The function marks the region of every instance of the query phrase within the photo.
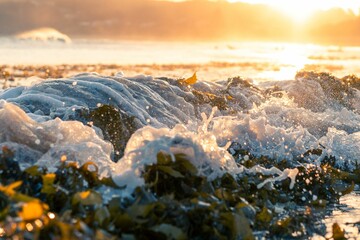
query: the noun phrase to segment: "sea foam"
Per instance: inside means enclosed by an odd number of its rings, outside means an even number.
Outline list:
[[[266,156],[276,161],[286,160],[295,168],[282,171],[274,169],[269,172],[274,177],[263,183],[283,180],[290,177],[293,185],[299,159],[312,164],[318,164],[327,157],[335,157],[337,166],[352,169],[358,164],[360,153],[360,120],[358,104],[359,100],[359,90],[349,87],[346,92],[340,89],[338,94],[333,94],[315,79],[310,78],[278,83],[275,91],[259,87],[237,78],[215,83],[199,82],[193,85],[184,85],[173,79],[155,78],[148,76],[127,77],[120,75],[113,77],[84,73],[70,78],[47,80],[29,87],[17,87],[0,92],[0,119],[1,127],[0,144],[14,150],[21,167],[25,168],[33,164],[55,169],[65,155],[67,161],[73,161],[81,165],[88,161],[96,162],[101,176],[111,176],[116,184],[124,188],[123,195],[130,194],[135,187],[145,184],[141,176],[145,166],[156,163],[159,151],[169,155],[174,159],[176,154],[184,154],[197,168],[199,173],[211,180],[225,173],[229,173],[235,176],[245,171],[266,171],[262,168],[246,169],[240,164],[243,159],[236,159],[227,151],[231,143],[236,143],[255,157]],[[104,140],[98,128],[87,123],[78,112],[94,109],[104,105],[111,105],[132,117],[137,129],[124,148],[124,155],[117,163],[113,162],[111,156],[114,150],[111,144]],[[314,149],[320,149],[322,154],[307,154]],[[303,94],[296,93],[296,85],[300,90],[305,89]],[[312,97],[312,102],[305,99]]]

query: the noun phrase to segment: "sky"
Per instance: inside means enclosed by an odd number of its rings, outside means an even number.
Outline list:
[[[229,2],[244,2],[257,4],[258,3],[275,5],[280,6],[278,5],[283,5],[287,6],[292,5],[298,6],[296,5],[306,5],[311,8],[322,9],[327,9],[333,7],[340,7],[356,9],[360,8],[360,1],[358,0],[305,0],[226,0]]]
[[[359,15],[360,13],[360,0],[206,0],[214,2],[219,1],[225,1],[233,3],[240,2],[248,3],[253,4],[262,4],[269,5],[281,11],[297,23],[301,23],[307,20],[311,15],[320,10],[324,11],[328,10],[332,8],[341,8],[345,10],[351,10],[354,14]],[[193,1],[197,1],[195,0],[154,0],[157,1],[170,1],[174,2]],[[207,1],[205,0],[196,0],[199,1]]]
[[[299,21],[304,21],[308,17],[315,12],[319,10],[327,10],[331,8],[342,8],[348,10],[352,10],[355,14],[359,14],[360,4],[360,0],[226,0],[229,2],[245,2],[255,4],[265,4],[273,6],[276,8],[281,10],[291,16],[294,20]]]
[[[360,16],[343,9],[351,9],[357,14],[360,7],[360,0],[244,0],[240,1],[228,0],[190,0],[177,3],[172,0],[65,0],[0,0],[0,36],[12,36],[16,34],[38,28],[49,27],[56,29],[72,38],[90,38],[138,40],[201,41],[233,40],[238,41],[291,41],[330,44],[341,44],[360,45]]]
[[[339,7],[346,9],[351,9],[354,11],[358,12],[360,7],[360,0],[207,0],[212,1],[216,2],[216,1],[239,2],[244,2],[254,4],[264,4],[271,5],[285,9],[289,7],[294,8],[301,6],[301,8],[305,8],[305,5],[308,9],[321,10],[326,10],[330,8]],[[157,1],[171,1],[175,2],[190,1],[195,1],[193,0],[154,0]]]

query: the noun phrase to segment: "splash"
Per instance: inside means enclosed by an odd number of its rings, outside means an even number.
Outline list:
[[[157,161],[159,153],[164,153],[171,156],[174,162],[176,154],[183,154],[197,169],[199,175],[206,176],[209,181],[213,180],[221,176],[225,173],[229,173],[235,176],[243,171],[243,167],[238,165],[232,156],[227,151],[228,145],[220,147],[217,142],[216,136],[208,130],[209,125],[217,108],[214,108],[208,119],[203,113],[203,121],[200,123],[197,131],[191,131],[185,126],[181,124],[177,125],[172,129],[164,128],[159,129],[149,126],[140,129],[132,135],[126,147],[124,156],[117,164],[115,168],[115,175],[112,179],[120,186],[125,186],[130,193],[135,187],[144,184],[141,174],[145,166],[155,164]]]
[[[96,134],[95,130],[77,121],[63,121],[58,118],[43,123],[39,123],[31,119],[25,112],[15,105],[0,99],[0,127],[1,131],[0,136],[0,146],[5,146],[16,152],[16,158],[22,170],[35,164],[46,167],[53,172],[64,157],[69,161],[77,162],[80,166],[87,162],[95,162],[99,167],[101,172],[106,171],[110,168],[113,163],[110,158],[110,154],[112,150],[111,144],[103,140]]]
[[[50,42],[56,42],[71,43],[72,41],[69,36],[66,35],[53,28],[37,28],[39,29],[35,29],[17,34],[15,37],[20,40],[29,40],[33,41]]]
[[[278,169],[266,170],[272,177],[259,185],[259,187],[289,178],[293,187],[297,171],[298,161],[319,165],[326,159],[335,158],[335,165],[343,169],[353,169],[358,165],[360,120],[358,105],[359,90],[350,86],[343,86],[340,80],[327,75],[304,74],[295,81],[282,82],[277,86],[261,88],[239,78],[211,83],[199,81],[192,85],[183,84],[173,79],[157,78],[146,76],[127,77],[122,74],[111,77],[85,73],[66,79],[59,79],[43,81],[29,87],[17,87],[0,92],[1,104],[0,108],[1,130],[1,145],[13,148],[22,168],[35,164],[42,165],[53,169],[61,162],[62,156],[66,155],[66,159],[81,164],[92,160],[98,165],[100,177],[112,177],[116,184],[125,188],[124,194],[130,194],[135,187],[143,185],[142,173],[146,165],[155,164],[159,153],[167,154],[174,160],[178,154],[182,154],[197,168],[200,175],[207,177],[210,181],[226,173],[235,176],[246,171],[259,171],[264,174],[265,169],[245,169],[241,163],[247,160],[246,156],[232,156],[230,144],[235,143],[254,157],[267,157],[275,162],[286,161],[291,168],[282,171]],[[107,104],[125,114],[135,130],[124,148],[124,155],[117,163],[111,162],[114,151],[111,144],[103,139],[105,130],[91,124],[84,116],[84,112],[91,111]],[[305,101],[312,96],[315,102]]]

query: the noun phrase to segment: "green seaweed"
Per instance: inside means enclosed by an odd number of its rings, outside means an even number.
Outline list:
[[[119,109],[115,107],[108,105],[103,105],[99,107],[91,110],[89,113],[83,112],[82,115],[86,120],[88,124],[89,123],[101,129],[103,133],[104,139],[110,141],[114,147],[115,154],[113,160],[118,161],[123,155],[126,144],[130,138],[133,133],[139,128],[134,121],[135,117],[131,116]]]
[[[258,173],[245,173],[234,176],[227,173],[211,182],[204,176],[199,176],[196,168],[184,154],[177,154],[172,157],[162,152],[158,153],[156,164],[145,166],[142,175],[145,181],[145,185],[134,190],[131,198],[114,197],[108,201],[104,201],[99,191],[100,187],[119,189],[109,178],[99,179],[96,163],[90,162],[81,166],[67,161],[61,162],[56,172],[50,173],[47,169],[34,166],[22,171],[15,160],[13,152],[4,146],[0,158],[0,168],[3,172],[0,178],[0,228],[7,230],[0,236],[5,238],[64,239],[78,238],[119,239],[230,239],[252,239],[256,237],[277,238],[306,238],[315,233],[325,235],[320,226],[321,220],[325,215],[324,209],[330,202],[337,202],[340,196],[351,192],[359,180],[355,172],[342,171],[326,163],[318,167],[298,167],[299,171],[294,188],[289,188],[290,180],[285,180],[259,189],[257,185],[269,177]],[[289,167],[289,163],[282,161],[276,162],[264,157],[258,158],[248,155],[250,159],[246,162],[249,167],[256,165],[267,167],[272,166],[282,169]],[[333,239],[344,239],[344,231],[334,226],[333,231]],[[28,214],[24,206],[31,203],[39,209],[36,215]],[[244,150],[238,149],[237,155],[250,154]]]

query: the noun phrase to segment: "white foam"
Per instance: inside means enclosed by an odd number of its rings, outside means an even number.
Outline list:
[[[318,140],[325,148],[323,152],[322,157],[329,157],[331,156],[336,158],[337,160],[336,164],[340,167],[346,167],[352,170],[356,167],[356,165],[360,163],[360,158],[359,160],[360,152],[360,131],[350,134],[342,130],[338,130],[332,127],[328,129],[327,135]]]
[[[140,129],[132,135],[126,147],[124,156],[117,164],[115,168],[115,174],[113,177],[114,182],[120,186],[126,186],[127,191],[131,193],[134,187],[144,184],[141,174],[145,166],[157,163],[157,156],[160,151],[171,156],[175,160],[175,154],[185,154],[186,158],[197,168],[199,175],[206,176],[210,181],[221,176],[225,173],[229,173],[235,176],[243,171],[243,167],[237,165],[234,159],[227,151],[227,146],[223,147],[219,147],[217,140],[215,135],[208,131],[208,127],[212,117],[211,115],[208,119],[205,115],[203,121],[198,130],[194,132],[189,130],[183,125],[176,125],[173,129],[165,128],[158,129],[148,126]]]
[[[271,175],[278,174],[279,174],[279,176],[267,179],[261,183],[257,185],[257,188],[261,188],[265,186],[266,184],[270,183],[274,183],[278,181],[282,181],[288,178],[290,178],[291,182],[290,181],[289,189],[293,189],[293,188],[295,184],[296,177],[299,172],[300,171],[296,168],[292,169],[286,169],[280,173],[277,173],[277,170],[274,174],[273,172],[270,172]]]
[[[101,104],[108,104],[120,108],[130,115],[135,116],[142,126],[148,125],[148,118],[154,126],[160,127],[167,126],[174,126],[178,123],[184,123],[195,119],[195,113],[194,106],[185,100],[188,94],[181,91],[178,87],[169,85],[166,81],[155,80],[148,76],[142,76],[134,81],[127,78],[112,78],[94,74],[85,73],[77,75],[70,79],[50,80],[38,83],[28,88],[16,88],[10,89],[1,94],[0,98],[6,99],[9,102],[13,102],[19,105],[28,112],[34,113],[37,110],[41,110],[46,116],[63,116],[64,112],[74,107],[94,108]],[[146,109],[145,106],[152,106],[151,109]],[[76,81],[76,85],[72,84]]]
[[[131,79],[120,75],[109,77],[96,74],[83,73],[68,79],[62,79],[42,81],[29,87],[19,87],[0,92],[0,106],[0,142],[2,146],[8,145],[20,152],[16,158],[20,163],[25,155],[27,160],[19,164],[23,168],[34,162],[52,168],[56,167],[64,153],[68,160],[82,164],[88,161],[94,161],[99,167],[101,176],[111,176],[119,186],[125,186],[124,194],[129,195],[134,188],[144,184],[141,174],[145,166],[156,163],[158,153],[163,152],[173,157],[179,153],[184,154],[198,168],[198,173],[212,180],[226,172],[235,176],[246,170],[226,151],[230,142],[237,142],[254,157],[267,156],[276,161],[286,160],[295,168],[299,159],[303,158],[305,153],[312,149],[322,149],[322,156],[310,155],[304,157],[309,163],[318,164],[326,157],[335,156],[337,166],[353,169],[359,162],[360,150],[360,115],[355,103],[360,102],[359,93],[355,89],[351,97],[352,104],[343,104],[321,93],[321,89],[312,90],[313,83],[299,83],[305,98],[309,95],[316,99],[315,107],[311,105],[311,100],[304,103],[298,100],[302,94],[294,95],[295,89],[291,82],[283,84],[282,98],[267,96],[257,89],[241,85],[241,81],[227,87],[227,82],[211,83],[198,83],[190,87],[199,91],[203,89],[207,92],[221,96],[225,91],[232,96],[228,109],[212,111],[210,104],[199,101],[193,93],[177,86],[175,81],[166,81],[143,75]],[[124,157],[116,164],[109,159],[112,151],[111,145],[103,140],[97,128],[90,128],[77,121],[65,121],[76,117],[75,110],[95,108],[104,104],[115,106],[133,117],[138,129],[131,137],[126,146]],[[256,169],[264,174],[268,173],[273,176],[260,185],[290,178],[292,188],[297,172],[293,169],[281,171],[274,169]],[[205,114],[200,113],[205,110]]]
[[[39,29],[35,29],[17,34],[15,37],[18,39],[22,40],[41,41],[47,42],[48,41],[54,41],[67,43],[71,43],[71,41],[70,37],[64,34],[53,28],[37,28]]]
[[[32,152],[27,155],[33,155],[33,160],[36,164],[53,169],[59,164],[63,155],[66,155],[68,160],[77,162],[81,165],[89,161],[94,161],[99,167],[100,172],[108,171],[113,163],[110,158],[112,147],[110,143],[104,141],[96,134],[94,129],[88,127],[77,121],[63,121],[58,118],[41,123],[36,122],[29,117],[18,106],[6,102],[0,99],[0,143],[4,146],[9,146],[14,149],[28,151],[29,148]],[[18,158],[21,169],[28,167],[28,162],[23,162]]]

